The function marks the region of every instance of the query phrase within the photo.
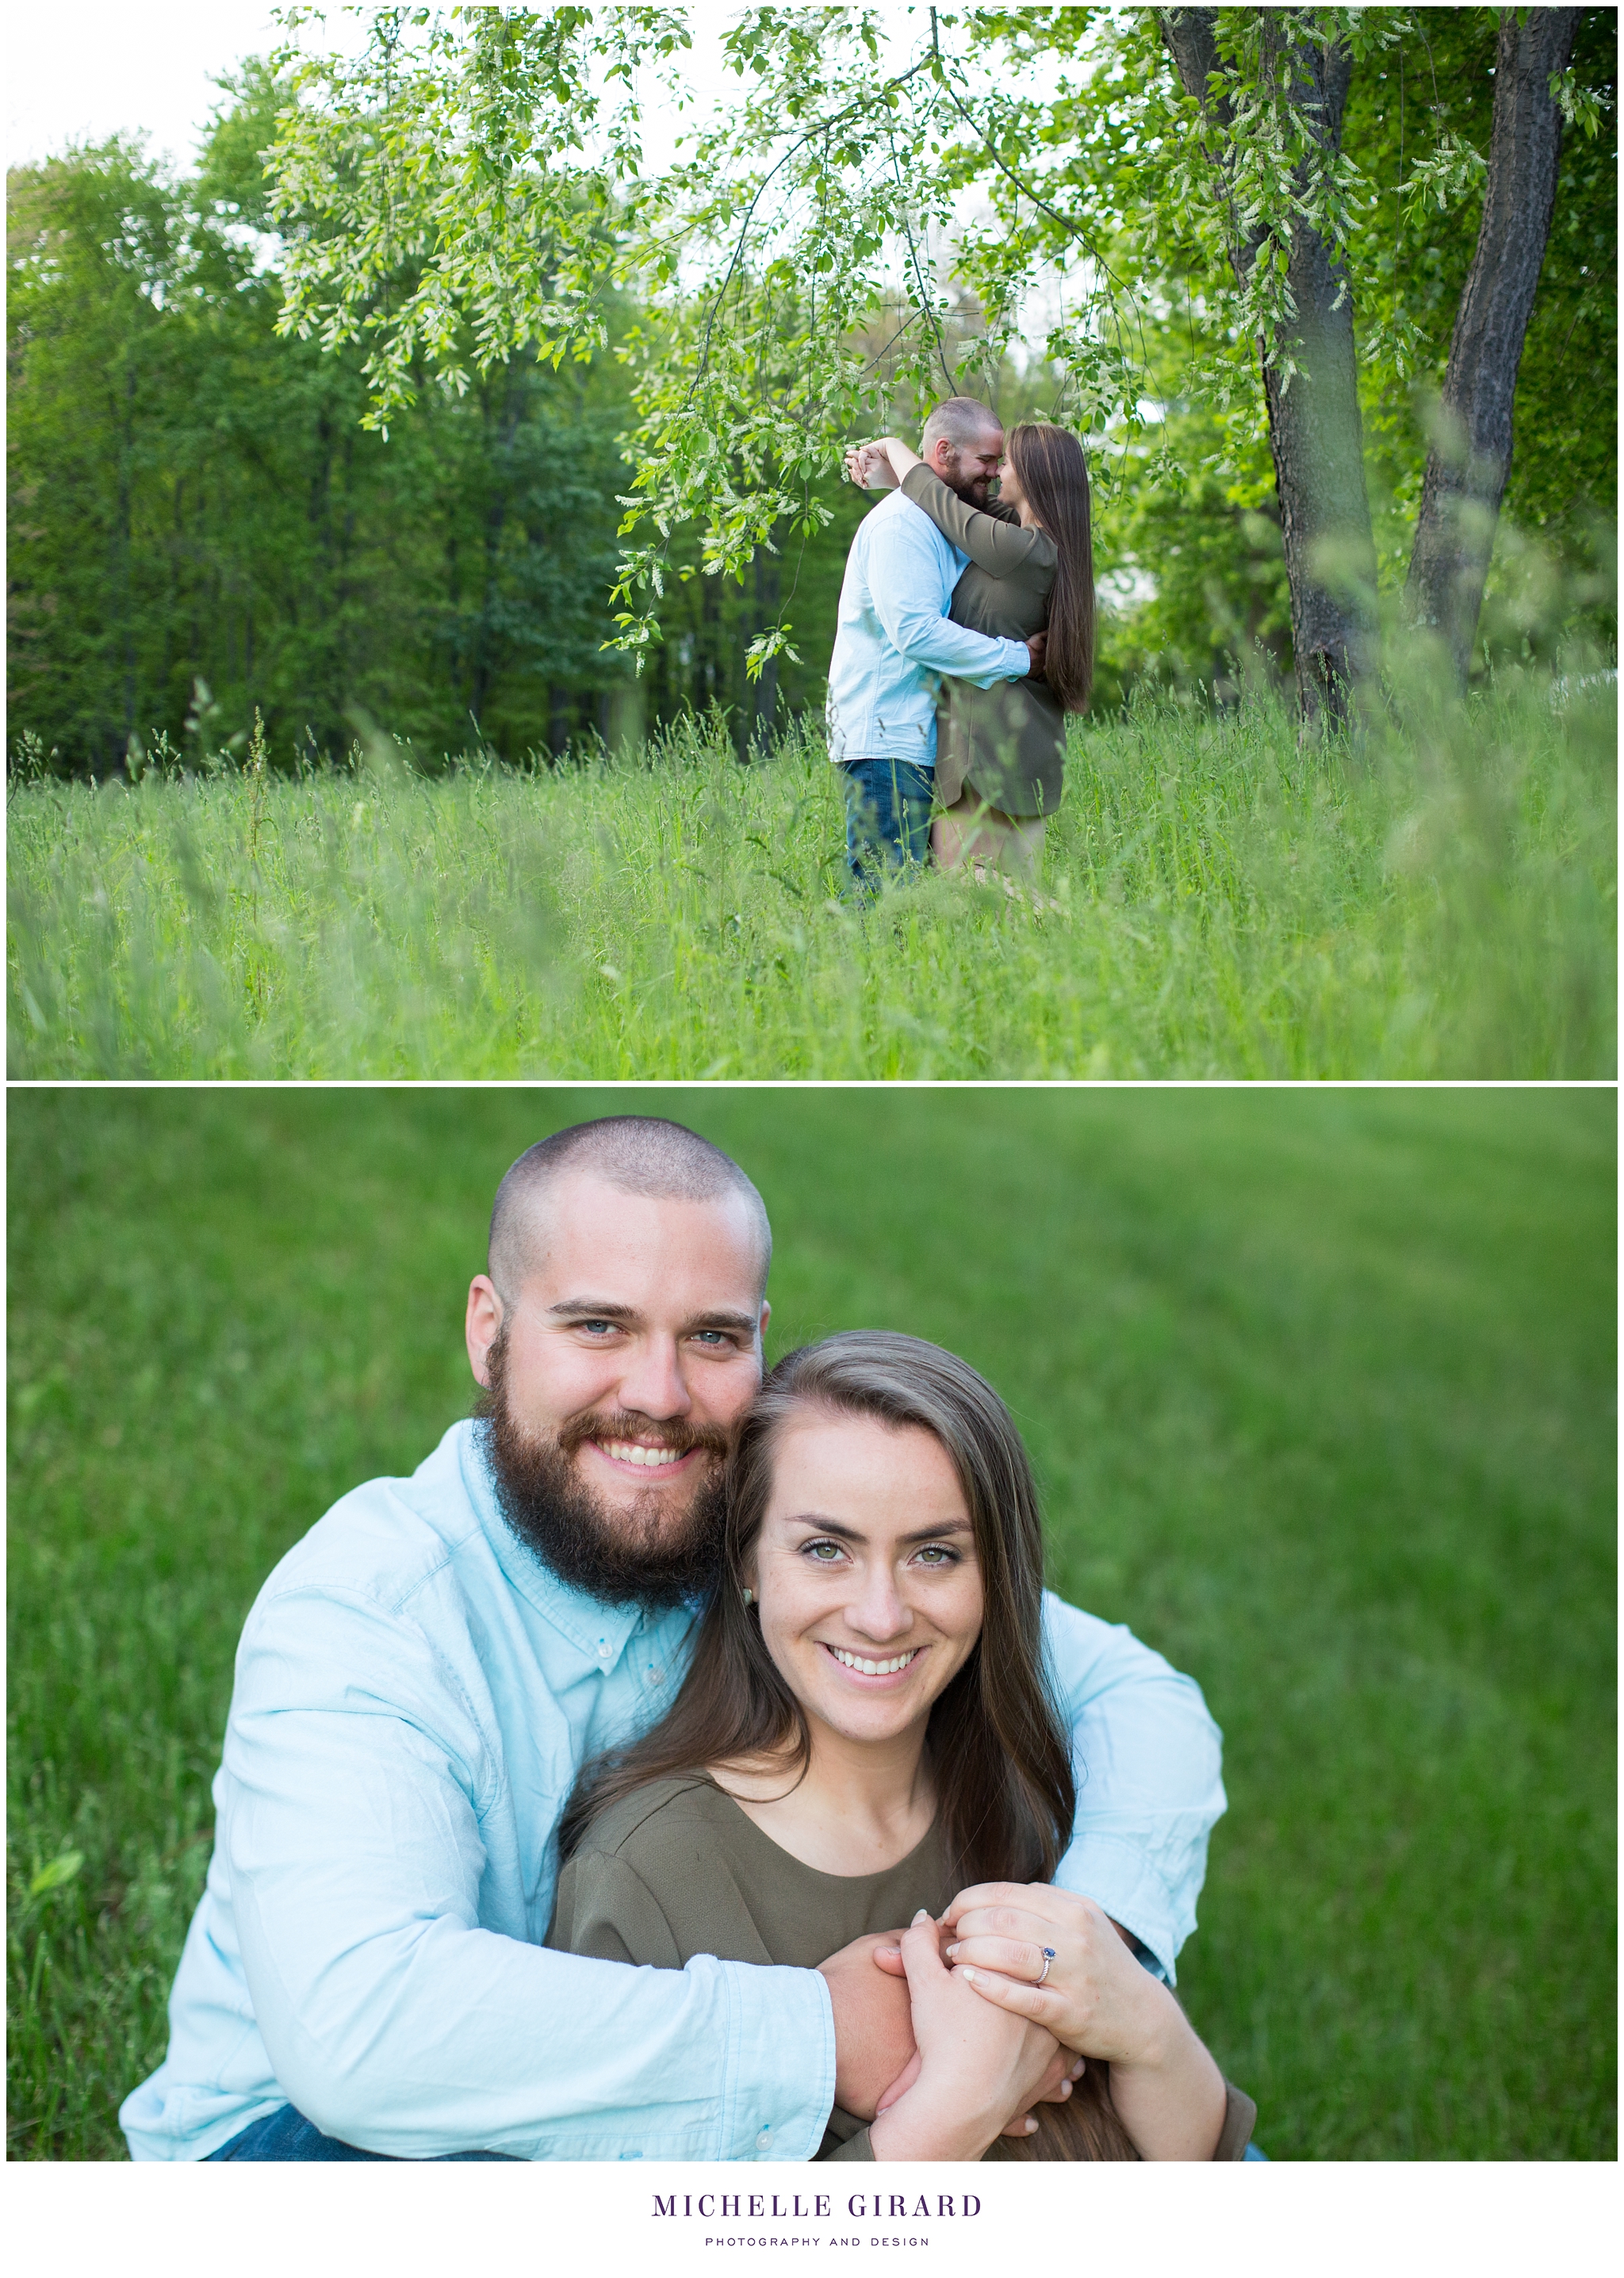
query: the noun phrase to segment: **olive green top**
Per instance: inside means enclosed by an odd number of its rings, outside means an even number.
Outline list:
[[[678,1969],[697,1953],[755,1964],[812,1968],[865,1933],[901,1930],[922,1907],[938,1916],[954,1893],[938,1823],[904,1860],[877,1874],[835,1877],[805,1865],[783,1849],[707,1777],[697,1774],[656,1781],[609,1807],[594,1820],[561,1873],[548,1946],[620,1962]],[[868,2127],[838,2106],[832,2109],[818,2159],[872,2160]],[[1249,2100],[1232,2090],[1218,2160],[1241,2158],[1255,2114]]]
[[[986,690],[948,677],[938,698],[936,791],[942,804],[952,806],[967,788],[996,810],[1021,818],[1052,814],[1061,801],[1066,741],[1066,718],[1057,696],[1044,682],[1026,679],[1001,682]],[[1046,626],[1057,563],[1056,547],[1046,531],[1022,526],[1009,508],[982,511],[969,506],[923,464],[911,468],[901,486],[905,495],[930,516],[951,543],[971,558],[955,589],[949,615],[953,621],[984,634],[1024,640]]]

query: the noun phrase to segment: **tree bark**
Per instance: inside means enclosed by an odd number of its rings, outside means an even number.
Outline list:
[[[1459,684],[1466,683],[1513,447],[1513,409],[1518,371],[1550,231],[1556,194],[1562,119],[1548,82],[1570,59],[1580,10],[1536,7],[1504,11],[1498,35],[1491,139],[1482,220],[1475,256],[1454,326],[1435,440],[1427,460],[1418,524],[1406,584],[1406,611],[1413,623],[1435,628],[1444,637]]]
[[[1293,654],[1299,715],[1305,728],[1345,722],[1353,688],[1374,667],[1375,558],[1362,455],[1351,294],[1344,271],[1317,232],[1299,218],[1293,225],[1286,273],[1296,311],[1294,337],[1258,340],[1290,592]],[[1263,25],[1268,67],[1284,80],[1328,157],[1338,152],[1352,65],[1347,48],[1304,38],[1289,11],[1269,11]],[[1213,9],[1161,11],[1159,26],[1183,85],[1222,133],[1234,123],[1229,101],[1207,86],[1218,59]],[[1237,274],[1245,282],[1263,240],[1254,232],[1231,247]],[[1288,351],[1296,371],[1287,378],[1281,370]]]
[[[754,717],[750,738],[750,749],[764,757],[769,747],[776,718],[778,683],[778,659],[775,656],[766,661],[754,686]],[[778,616],[780,590],[780,556],[760,547],[755,560],[755,631],[759,634],[766,631]],[[781,525],[774,524],[775,539]]]

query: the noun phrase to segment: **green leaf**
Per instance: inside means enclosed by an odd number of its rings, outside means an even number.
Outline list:
[[[27,1886],[29,1898],[38,1898],[73,1880],[78,1875],[83,1864],[83,1854],[77,1851],[66,1851],[37,1871]]]

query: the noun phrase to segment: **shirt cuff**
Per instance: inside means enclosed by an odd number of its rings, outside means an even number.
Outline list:
[[[727,1978],[737,2037],[731,2052],[724,2125],[724,2158],[810,2161],[822,2144],[835,2092],[835,2041],[831,2003],[827,1984],[819,1971],[721,1961],[716,1965]]]
[[[1076,1838],[1053,1877],[1056,1885],[1092,1899],[1115,1921],[1130,1932],[1149,1952],[1140,1959],[1169,1985],[1176,1983],[1175,1962],[1183,1938],[1167,1887],[1139,1846],[1121,1837],[1091,1832]]]
[[[1001,653],[985,670],[970,671],[947,667],[943,669],[947,677],[966,680],[969,684],[981,689],[989,689],[1010,679],[1029,677],[1031,665],[1030,651],[1024,641],[1017,642],[1002,636],[986,636]]]

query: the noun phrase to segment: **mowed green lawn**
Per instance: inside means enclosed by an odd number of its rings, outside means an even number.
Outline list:
[[[21,2158],[120,2157],[115,2106],[164,2051],[165,1994],[210,1851],[210,1800],[240,1622],[268,1568],[340,1493],[369,1475],[410,1469],[469,1401],[460,1318],[495,1180],[519,1149],[557,1124],[634,1104],[687,1119],[737,1154],[763,1187],[778,1229],[772,1345],[876,1323],[940,1339],[984,1369],[1019,1413],[1046,1484],[1057,1586],[1192,1671],[1225,1731],[1229,1796],[1180,1989],[1224,2067],[1259,2098],[1260,2141],[1275,2159],[1613,2156],[1613,1095],[1609,1092],[862,1090],[11,1093],[10,2151]]]

